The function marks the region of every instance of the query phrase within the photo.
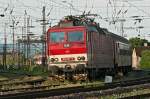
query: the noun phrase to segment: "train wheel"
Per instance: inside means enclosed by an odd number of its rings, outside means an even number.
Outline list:
[[[77,65],[75,69],[75,73],[80,74],[84,74],[85,72],[85,66],[83,65]]]
[[[69,71],[68,72],[64,72],[65,76],[65,79],[71,81],[73,80],[73,72]]]
[[[73,70],[70,65],[66,65],[64,69],[63,70],[65,77],[66,80],[72,81],[73,79]]]
[[[111,68],[110,68],[108,69],[107,69],[105,74],[111,76],[115,76],[116,74],[116,73],[115,69]]]
[[[95,68],[91,68],[86,70],[87,72],[87,79],[90,81],[92,81],[96,79],[96,69]]]
[[[124,73],[123,72],[123,68],[119,68],[117,72],[117,76],[120,78],[121,77],[123,77]]]
[[[50,71],[52,75],[58,75],[60,70],[59,67],[55,66],[51,66],[49,67],[49,71]]]

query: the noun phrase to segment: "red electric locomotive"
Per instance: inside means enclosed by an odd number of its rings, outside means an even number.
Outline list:
[[[49,28],[47,34],[47,48],[48,66],[49,70],[51,70],[53,74],[56,74],[69,73],[69,75],[84,74],[88,74],[89,77],[93,77],[93,75],[98,75],[106,73],[114,73],[119,71],[123,71],[126,72],[131,66],[131,58],[130,47],[128,43],[128,40],[115,34],[108,32],[106,29],[100,28],[98,24],[96,23],[91,19],[85,16],[69,16],[64,19],[64,20],[60,21],[58,25]]]

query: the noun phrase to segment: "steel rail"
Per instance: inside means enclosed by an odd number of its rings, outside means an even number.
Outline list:
[[[40,91],[35,90],[33,91],[29,91],[30,89],[27,90],[27,92],[20,93],[10,94],[0,95],[0,98],[3,99],[12,99],[21,98],[26,99],[31,98],[29,99],[36,98],[46,97],[55,96],[64,95],[76,93],[85,92],[95,91],[102,90],[112,89],[118,87],[123,87],[137,85],[141,84],[150,83],[150,77],[146,77],[148,78],[144,78],[133,80],[124,81],[111,83],[109,84],[105,84],[104,86],[92,87],[93,86],[89,87],[85,86],[72,87],[66,88],[52,89]],[[17,93],[17,90],[16,91]]]

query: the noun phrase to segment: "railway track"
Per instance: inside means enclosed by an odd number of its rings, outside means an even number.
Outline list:
[[[139,95],[133,96],[132,96],[121,98],[119,99],[145,99],[143,98],[147,99],[145,98],[150,97],[150,93],[146,94]]]
[[[122,89],[123,87],[127,87],[130,88],[130,86],[139,85],[141,84],[142,87],[143,84],[147,84],[149,85],[145,87],[145,88],[149,87],[150,89],[149,82],[150,84],[150,77],[146,77],[148,78],[143,78],[134,80],[130,80],[126,81],[117,82],[106,84],[103,86],[92,85],[88,86],[81,86],[65,88],[53,89],[48,89],[53,86],[42,86],[38,87],[26,88],[15,90],[16,89],[10,91],[13,91],[17,92],[15,93],[7,94],[3,94],[1,93],[6,92],[11,90],[1,90],[1,92],[0,98],[3,99],[12,99],[21,98],[25,99],[30,98],[38,98],[54,96],[66,95],[76,93],[88,92],[95,91],[100,91],[118,88],[118,87]],[[106,94],[110,94],[114,91],[111,91]]]

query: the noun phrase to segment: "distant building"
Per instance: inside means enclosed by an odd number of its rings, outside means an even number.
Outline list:
[[[150,50],[150,46],[142,46],[144,47],[135,48],[133,49],[132,58],[132,67],[135,69],[139,69],[140,67],[141,55],[142,57],[142,51],[146,50]]]
[[[42,63],[42,55],[40,54],[35,54],[33,58],[34,60],[34,64],[41,65]]]

